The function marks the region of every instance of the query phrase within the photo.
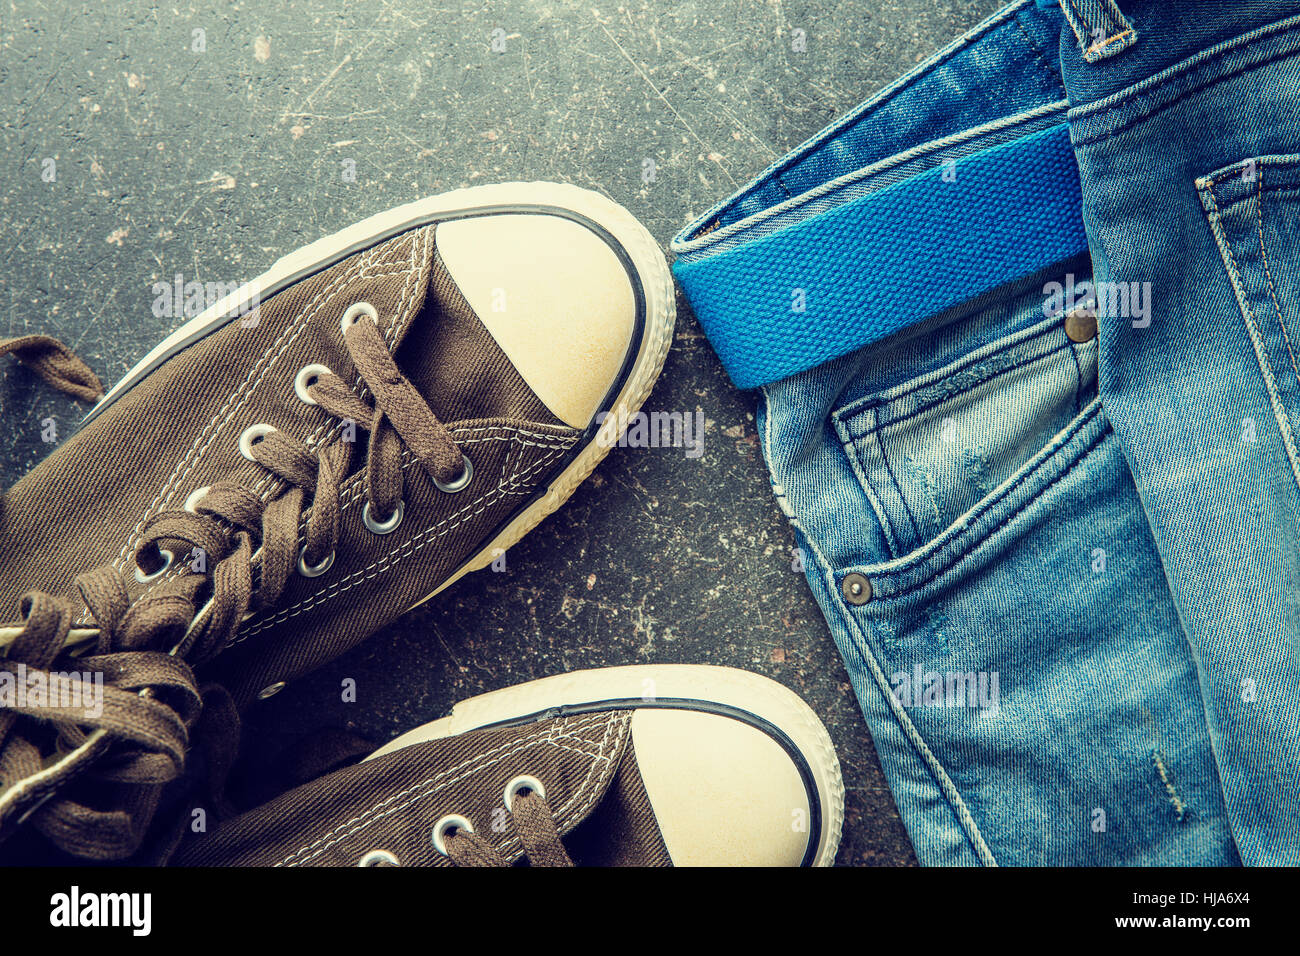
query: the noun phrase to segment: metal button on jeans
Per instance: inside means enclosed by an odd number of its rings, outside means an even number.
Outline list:
[[[870,601],[872,597],[872,587],[867,577],[857,572],[846,574],[842,583],[842,592],[846,601],[855,605],[861,605]]]
[[[1097,336],[1098,329],[1096,315],[1092,308],[1084,307],[1072,311],[1064,319],[1064,329],[1068,338],[1075,343],[1084,343]]]

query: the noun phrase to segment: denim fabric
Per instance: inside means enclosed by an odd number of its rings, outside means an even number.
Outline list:
[[[1189,646],[1198,664],[1200,689],[1237,849],[1248,863],[1300,863],[1300,547],[1300,466],[1296,430],[1300,423],[1300,379],[1294,345],[1300,341],[1300,77],[1300,7],[1294,3],[1192,4],[1200,24],[1181,33],[1190,12],[1136,4],[1130,17],[1144,47],[1140,78],[1120,56],[1130,85],[1119,88],[1073,58],[1062,59],[1073,104],[1069,118],[1084,190],[1084,218],[1096,268],[1114,283],[1151,283],[1151,323],[1115,321],[1101,325],[1101,386],[1109,418],[1128,456]],[[1212,45],[1189,48],[1188,32]]]
[[[680,273],[707,284],[711,259],[822,216],[855,198],[953,162],[957,177],[981,168],[965,159],[1068,121],[1088,250],[1027,276],[1010,267],[1003,283],[830,360],[761,387],[758,430],[779,503],[794,524],[807,577],[839,646],[904,821],[923,864],[1300,864],[1300,420],[1300,16],[1300,3],[1020,0],[858,108],[692,224],[674,243]],[[1098,334],[1079,334],[1073,301],[1094,301]],[[686,288],[706,328],[721,308]],[[1078,198],[1063,190],[1059,222],[1079,217]],[[970,256],[981,255],[978,223],[969,236]]]

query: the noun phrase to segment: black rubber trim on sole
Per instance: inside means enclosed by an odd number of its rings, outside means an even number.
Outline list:
[[[746,710],[717,702],[686,698],[657,698],[651,701],[636,699],[616,699],[560,705],[530,714],[477,726],[463,732],[468,733],[480,730],[518,726],[567,716],[614,710],[663,709],[691,710],[725,717],[742,722],[764,733],[782,747],[795,764],[805,788],[810,810],[810,839],[800,866],[811,867],[820,845],[823,825],[820,796],[812,769],[804,755],[784,731],[769,721]]]

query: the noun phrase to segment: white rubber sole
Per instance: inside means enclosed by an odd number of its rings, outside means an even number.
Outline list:
[[[472,571],[485,568],[563,504],[619,441],[619,422],[626,423],[648,397],[660,373],[671,345],[675,321],[675,293],[671,273],[657,241],[627,210],[600,194],[563,184],[536,183],[477,187],[460,192],[499,191],[515,197],[478,200],[484,205],[525,201],[516,189],[532,197],[527,201],[568,208],[595,222],[614,237],[631,260],[641,282],[645,300],[645,320],[640,344],[631,371],[613,403],[603,410],[609,412],[594,438],[549,485],[545,494],[518,515],[486,545],[460,566],[445,582],[412,607],[424,603]]]
[[[564,706],[579,706],[607,701],[656,699],[683,699],[719,704],[753,714],[781,730],[803,755],[811,769],[820,801],[822,828],[813,866],[830,866],[834,862],[841,836],[844,812],[844,789],[839,761],[827,729],[809,706],[795,693],[770,678],[732,668],[710,665],[634,665],[578,671],[537,680],[477,696],[456,704],[450,715],[403,734],[375,752],[369,759],[425,741],[448,738],[494,724],[512,721]]]

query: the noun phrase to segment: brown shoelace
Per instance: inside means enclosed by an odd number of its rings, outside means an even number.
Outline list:
[[[86,363],[64,344],[48,336],[40,335],[27,335],[10,338],[0,338],[0,356],[11,355],[21,363],[28,366],[52,386],[81,400],[96,401],[104,395],[102,383]]]
[[[337,439],[316,450],[273,429],[246,445],[249,457],[282,483],[269,500],[235,481],[216,482],[190,510],[165,510],[146,521],[135,559],[143,571],[146,561],[159,582],[132,604],[124,577],[110,565],[78,576],[75,582],[97,629],[78,646],[70,638],[74,610],[70,602],[38,591],[22,599],[20,629],[0,663],[16,684],[20,665],[28,681],[67,672],[103,673],[104,703],[99,717],[48,699],[0,710],[0,842],[25,820],[66,853],[93,859],[120,859],[138,848],[166,783],[179,776],[202,703],[190,665],[205,662],[227,645],[248,615],[274,607],[296,566],[304,574],[320,573],[332,563],[339,536],[341,483],[348,473],[354,441],[344,440],[347,423],[369,432],[365,506],[372,515],[395,517],[403,502],[403,445],[441,487],[456,488],[468,477],[470,465],[448,431],[396,365],[375,322],[364,316],[344,329],[345,347],[374,404],[370,406],[335,373],[323,371],[306,390],[311,399],[346,426]],[[54,384],[88,388],[93,375],[67,348],[41,336],[0,342]],[[186,547],[206,553],[206,573],[182,562],[173,576],[161,574]],[[306,517],[301,546],[298,529]]]
[[[543,794],[533,789],[521,789],[514,794],[509,809],[526,858],[531,866],[552,867],[570,867],[575,866],[563,845],[551,810]],[[469,827],[451,824],[444,827],[444,822],[464,818],[448,817],[435,826],[435,834],[440,835],[443,847],[438,847],[455,865],[465,867],[508,867],[511,863],[490,843],[481,837]],[[399,866],[401,862],[388,851],[374,850],[362,857],[361,866]],[[435,836],[435,847],[439,839]]]
[[[543,795],[535,790],[521,790],[514,795],[509,811],[512,817],[526,856],[531,866],[565,867],[574,865],[562,844],[552,812]],[[503,867],[511,865],[490,843],[471,830],[458,827],[447,830],[443,837],[447,855],[457,866],[472,867]]]

